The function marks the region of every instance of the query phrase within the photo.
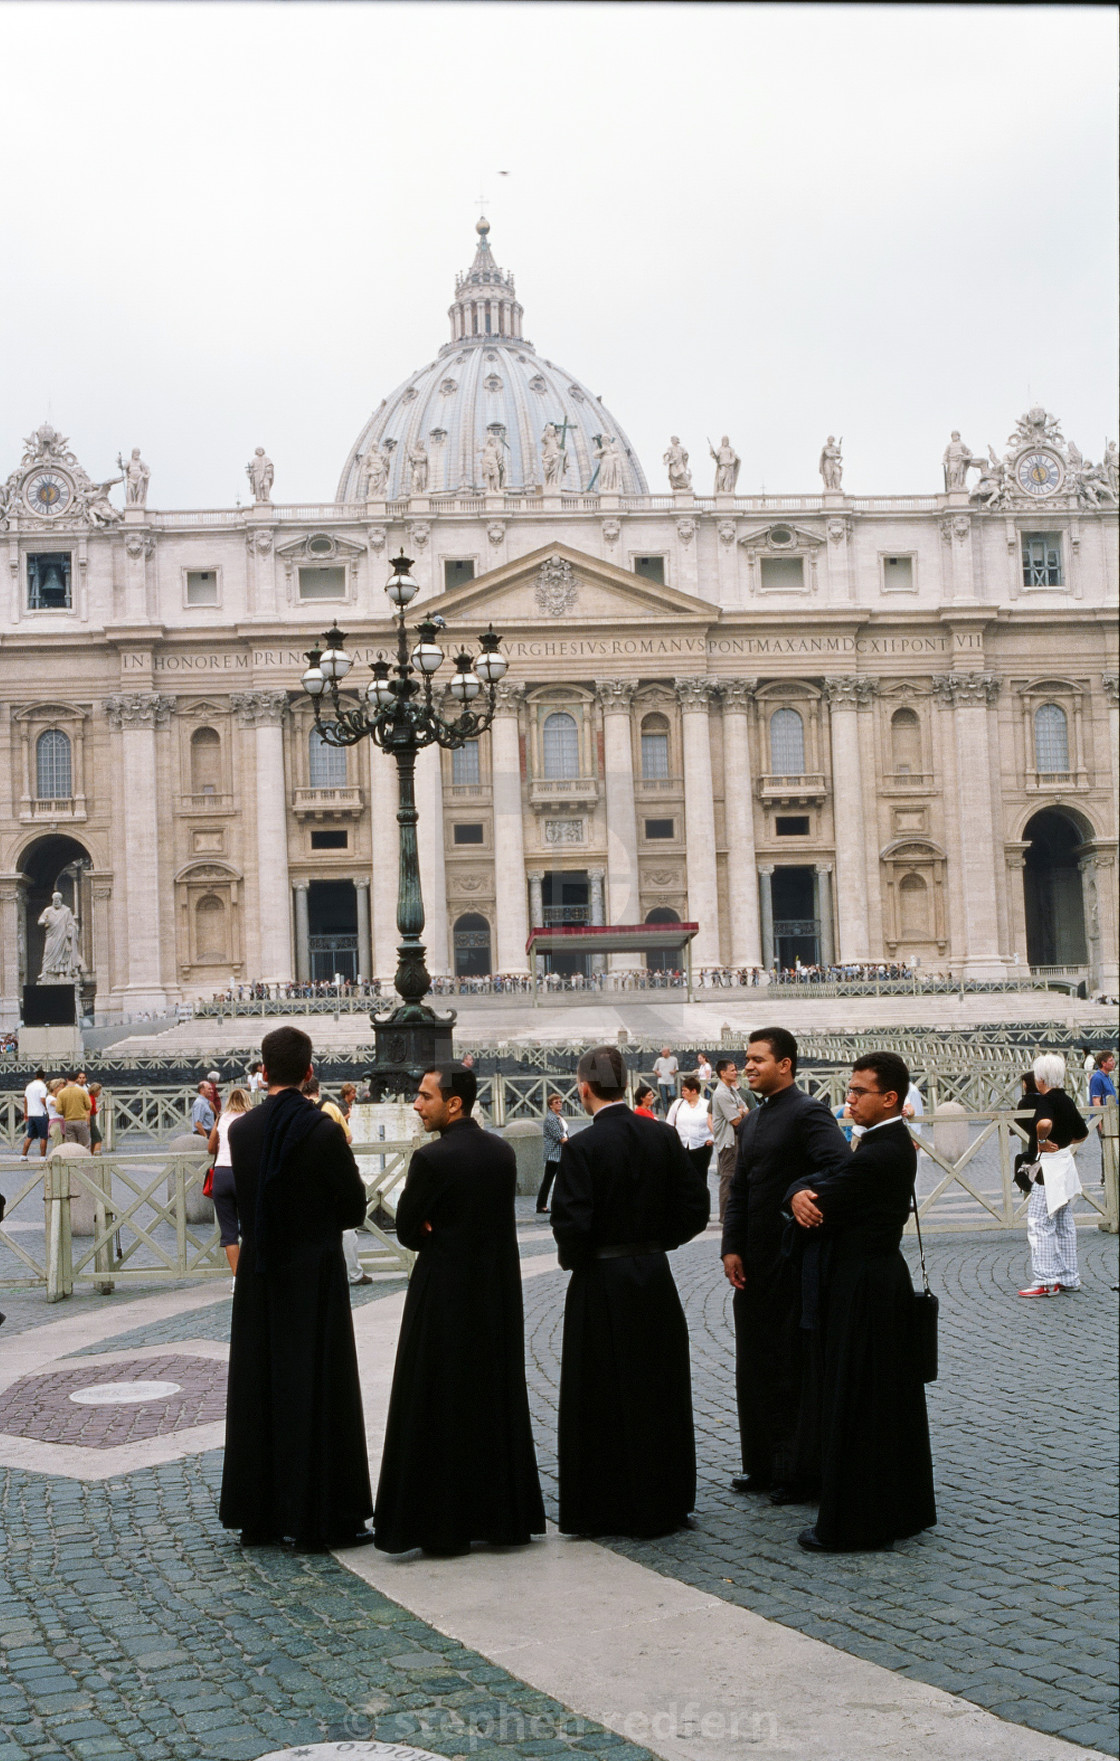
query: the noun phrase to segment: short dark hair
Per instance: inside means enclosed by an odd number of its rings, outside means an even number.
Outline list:
[[[779,1062],[788,1057],[791,1067],[791,1075],[796,1075],[798,1054],[797,1040],[789,1031],[781,1027],[767,1027],[749,1033],[748,1045],[758,1042],[768,1044],[773,1058]]]
[[[45,1079],[45,1073],[44,1068],[40,1067],[35,1070],[33,1080],[41,1080]]]
[[[653,1087],[646,1083],[639,1083],[635,1091],[634,1098],[635,1105],[639,1106],[644,1104],[646,1097],[653,1099],[655,1094]]]
[[[871,1071],[874,1075],[881,1093],[896,1092],[900,1108],[905,1102],[911,1081],[910,1072],[903,1059],[896,1053],[889,1051],[874,1051],[865,1054],[856,1059],[853,1065],[853,1071]]]
[[[441,1099],[446,1103],[454,1094],[461,1100],[463,1116],[469,1116],[477,1099],[478,1079],[473,1069],[455,1061],[443,1066],[432,1066],[423,1073],[435,1076],[440,1090]]]
[[[624,1097],[627,1079],[626,1064],[617,1045],[599,1045],[587,1051],[580,1057],[577,1068],[577,1080],[588,1085],[596,1098],[605,1101],[617,1101]]]
[[[270,1085],[275,1087],[298,1086],[303,1080],[312,1061],[312,1044],[308,1035],[298,1028],[285,1025],[271,1031],[262,1039],[262,1060]]]
[[[699,1092],[702,1086],[699,1078],[695,1075],[685,1075],[681,1080],[681,1088],[684,1090]]]
[[[721,1074],[725,1070],[731,1067],[735,1067],[737,1063],[736,1059],[725,1057],[717,1060],[716,1067],[717,1074]]]
[[[318,1095],[320,1091],[320,1084],[318,1078],[312,1076],[304,1081],[301,1085],[301,1092],[309,1098]]]
[[[1113,1059],[1114,1055],[1112,1051],[1107,1050],[1097,1055],[1095,1062],[1095,1066],[1098,1070],[1103,1069],[1104,1065]]]

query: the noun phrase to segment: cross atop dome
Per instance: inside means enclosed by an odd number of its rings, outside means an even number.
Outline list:
[[[482,215],[476,225],[478,244],[470,270],[456,276],[454,301],[449,311],[452,344],[496,337],[523,341],[521,324],[524,311],[516,298],[513,274],[502,271],[494,260],[489,243],[490,223]]]

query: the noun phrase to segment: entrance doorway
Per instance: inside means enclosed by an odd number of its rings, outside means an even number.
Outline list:
[[[546,871],[542,885],[543,923],[545,927],[576,927],[590,924],[591,918],[589,877],[586,871]],[[589,976],[591,956],[587,954],[550,953],[545,954],[545,970],[565,976]]]
[[[26,881],[25,895],[24,983],[36,984],[42,965],[45,932],[38,924],[38,918],[51,901],[52,894],[57,890],[78,921],[80,950],[85,969],[82,980],[82,992],[93,991],[92,904],[89,873],[93,865],[91,857],[84,847],[71,837],[55,834],[40,839],[26,851],[20,867]]]
[[[1024,864],[1024,897],[1028,962],[1030,966],[1081,966],[1087,963],[1087,944],[1081,873],[1078,868],[1077,851],[1085,839],[1079,828],[1061,810],[1047,809],[1035,814],[1025,827],[1024,838],[1030,840]]]
[[[357,978],[358,946],[357,892],[352,880],[311,881],[308,889],[309,959],[308,969],[312,981],[331,981],[337,972],[345,979]]]
[[[454,968],[456,977],[464,978],[489,976],[492,969],[490,928],[487,919],[479,913],[465,913],[455,921],[453,932]]]
[[[648,971],[661,971],[673,969],[681,963],[681,956],[676,950],[664,949],[651,949],[645,953],[645,963]],[[645,920],[647,924],[677,923],[681,921],[678,913],[673,908],[663,907],[654,909],[647,913]]]
[[[780,968],[794,968],[799,960],[802,965],[817,965],[820,959],[820,926],[816,911],[815,872],[811,866],[777,866],[771,878],[775,961]]]

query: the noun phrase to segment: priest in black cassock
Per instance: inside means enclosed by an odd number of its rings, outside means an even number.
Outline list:
[[[634,1114],[625,1104],[626,1069],[617,1047],[605,1046],[583,1055],[578,1066],[579,1094],[593,1123],[563,1145],[550,1214],[561,1266],[572,1271],[565,1308],[559,1404],[559,1528],[569,1534],[664,1535],[685,1522],[695,1503],[696,1473],[687,1324],[666,1254],[705,1228],[711,1207],[707,1183],[692,1164],[674,1128]]]
[[[525,1378],[523,1304],[515,1220],[516,1160],[511,1147],[470,1117],[478,1089],[475,1071],[456,1064],[424,1074],[414,1107],[435,1141],[415,1150],[396,1212],[397,1239],[418,1253],[406,1296],[394,1372],[374,1522],[376,1546],[393,1554],[417,1548],[444,1555],[466,1552],[474,1540],[502,1545],[524,1544],[546,1527],[536,1463]]]
[[[365,1190],[343,1131],[298,1091],[311,1072],[311,1039],[297,1028],[281,1027],[266,1035],[261,1046],[269,1097],[233,1125],[229,1138],[241,1242],[232,1313],[225,1450],[219,1517],[226,1527],[240,1529],[242,1545],[266,1545],[289,1539],[304,1551],[361,1544],[373,1538],[364,1525],[373,1511],[354,1335],[341,1233],[365,1221]]]
[[[830,1108],[795,1085],[798,1043],[788,1031],[777,1026],[751,1033],[744,1067],[746,1083],[762,1100],[743,1122],[724,1222],[721,1250],[725,1274],[732,1285],[736,1351],[736,1383],[743,1472],[732,1480],[733,1490],[748,1493],[768,1493],[777,1504],[805,1501],[816,1493],[814,1464],[799,1443],[803,1345],[800,1331],[801,1291],[799,1263],[787,1254],[785,1196],[791,1183],[803,1175],[841,1170],[852,1155]]]
[[[819,1426],[821,1495],[817,1524],[798,1535],[801,1545],[811,1551],[846,1551],[884,1548],[937,1522],[924,1388],[916,1332],[914,1291],[899,1241],[912,1203],[916,1165],[916,1147],[901,1115],[911,1079],[904,1061],[892,1052],[872,1052],[856,1062],[847,1098],[854,1121],[866,1128],[846,1168],[795,1182],[787,1196],[792,1215],[812,1246],[803,1257],[806,1323],[819,1330],[821,1374]]]

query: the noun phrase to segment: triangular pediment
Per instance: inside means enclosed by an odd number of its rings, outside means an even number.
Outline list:
[[[498,629],[529,627],[536,632],[553,625],[559,630],[632,621],[707,625],[719,619],[719,609],[695,596],[652,581],[559,542],[545,546],[450,589],[423,603],[425,615],[439,614],[449,621],[491,623]]]

